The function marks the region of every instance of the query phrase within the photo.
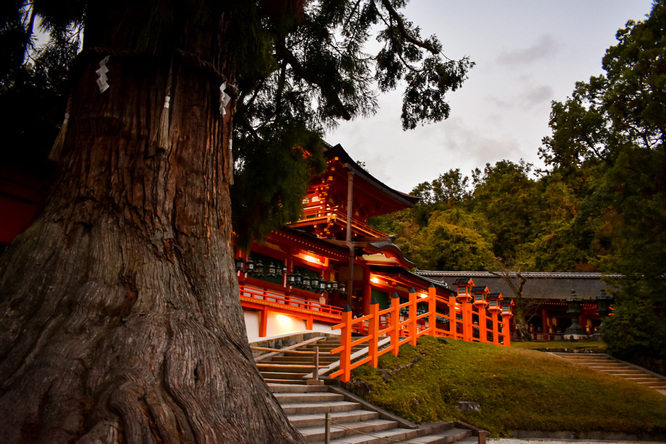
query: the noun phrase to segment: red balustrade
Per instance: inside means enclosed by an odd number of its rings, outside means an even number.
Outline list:
[[[275,292],[266,289],[240,284],[240,295],[241,305],[246,308],[260,311],[262,313],[259,331],[259,337],[265,337],[267,330],[267,312],[273,312],[282,313],[302,319],[306,322],[306,328],[310,330],[313,328],[313,322],[318,321],[331,324],[341,321],[342,310],[338,307],[320,303],[316,301]]]
[[[494,311],[490,313],[484,308],[475,307],[467,299],[458,305],[455,297],[444,298],[437,295],[435,287],[430,287],[428,296],[420,298],[415,291],[411,292],[407,302],[401,303],[396,294],[392,299],[390,307],[380,311],[378,302],[371,304],[369,314],[354,319],[351,311],[342,311],[342,322],[331,328],[341,330],[341,346],[331,351],[340,354],[340,369],[330,375],[332,378],[339,377],[342,382],[349,382],[351,375],[351,370],[367,363],[377,368],[379,356],[389,352],[398,357],[400,346],[406,343],[416,345],[418,338],[424,335],[440,336],[506,346],[510,345],[509,326],[510,311],[503,311],[501,324],[498,319],[498,313]],[[366,344],[368,348],[368,356],[352,363],[351,358],[353,347]],[[428,305],[428,311],[419,315],[416,308],[419,303]],[[390,338],[388,345],[380,350],[378,346],[380,338]],[[437,306],[448,307],[448,314],[438,313]],[[438,317],[449,322],[439,323],[446,328],[439,328],[437,321]],[[479,325],[473,325],[472,319],[476,314]],[[462,319],[457,319],[460,312]],[[408,315],[400,314],[406,311]],[[359,335],[352,337],[352,333]]]

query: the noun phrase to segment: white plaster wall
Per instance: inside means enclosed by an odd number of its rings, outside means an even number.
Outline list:
[[[331,330],[331,324],[314,322],[312,330],[307,330],[305,321],[297,318],[282,314],[274,313],[268,313],[267,334],[266,338],[259,337],[259,329],[261,317],[259,311],[244,310],[244,315],[247,334],[249,342],[253,342],[258,340],[311,331],[332,334],[340,334],[340,330]]]
[[[303,320],[279,313],[269,312],[266,333],[267,337],[276,336],[291,333],[306,331],[306,322]]]
[[[249,342],[253,342],[259,338],[260,312],[256,311],[244,310],[244,317],[247,334]]]

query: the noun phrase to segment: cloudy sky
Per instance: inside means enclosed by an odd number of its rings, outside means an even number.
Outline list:
[[[476,64],[462,88],[450,95],[451,115],[447,121],[419,127],[415,130],[403,132],[399,118],[402,99],[399,92],[379,97],[380,109],[374,117],[343,123],[325,136],[330,144],[340,143],[355,160],[365,162],[370,173],[390,186],[407,193],[419,183],[432,180],[451,169],[459,168],[464,175],[471,175],[471,170],[506,159],[516,162],[522,159],[539,167],[538,149],[542,138],[550,134],[548,123],[551,100],[564,101],[572,92],[576,81],[587,81],[592,76],[602,73],[601,60],[607,48],[616,43],[615,34],[630,19],[643,20],[651,9],[652,0],[412,0],[405,12],[409,19],[421,26],[423,35],[437,34],[444,47],[445,56],[455,59],[468,55]]]

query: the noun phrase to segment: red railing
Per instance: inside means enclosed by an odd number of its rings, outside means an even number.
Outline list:
[[[268,306],[276,308],[280,311],[290,311],[310,314],[319,317],[331,318],[335,321],[341,319],[342,310],[338,307],[320,303],[316,301],[270,291],[269,290],[240,284],[240,295],[241,303],[248,302],[255,304]]]
[[[391,301],[391,307],[381,310],[378,303],[371,304],[369,314],[353,319],[351,310],[342,312],[342,322],[331,328],[341,330],[341,346],[331,351],[340,354],[340,369],[330,375],[331,378],[339,377],[342,382],[349,382],[351,370],[367,363],[377,368],[379,356],[389,352],[398,357],[400,346],[406,343],[416,345],[418,338],[424,335],[441,336],[468,341],[484,342],[508,346],[510,342],[508,321],[511,315],[510,311],[502,312],[502,323],[498,320],[499,313],[494,309],[489,316],[485,307],[475,306],[471,302],[456,303],[456,297],[445,298],[437,296],[435,287],[431,287],[427,296],[421,297],[415,292],[410,293],[408,302],[401,303],[397,295]],[[351,360],[352,348],[361,345],[368,346],[368,356],[352,363]],[[381,337],[390,337],[389,345],[380,350],[378,344]],[[429,310],[417,315],[417,304],[427,304]],[[436,312],[438,305],[443,308],[448,306],[448,314]],[[474,315],[477,315],[478,325],[473,324]],[[401,310],[407,311],[407,315],[401,314]],[[361,335],[352,338],[352,333]],[[444,321],[438,324],[438,318]]]
[[[294,226],[308,225],[333,219],[339,220],[346,224],[347,215],[345,211],[337,208],[331,209],[323,207],[319,205],[307,207],[303,209],[303,218],[293,223]],[[387,235],[379,230],[378,230],[359,220],[355,219],[352,222],[352,226],[353,230],[361,232],[368,236],[377,237],[383,237]]]

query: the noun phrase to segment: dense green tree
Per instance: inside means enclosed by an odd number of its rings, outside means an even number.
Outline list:
[[[474,177],[475,186],[473,195],[472,208],[475,213],[482,214],[487,221],[488,229],[494,236],[493,251],[496,257],[507,265],[516,263],[521,260],[519,256],[522,245],[529,243],[532,239],[534,226],[533,222],[539,210],[537,204],[538,191],[536,181],[530,177],[531,165],[523,162],[517,163],[506,160],[498,162],[494,165],[487,164],[483,172],[477,170]]]
[[[413,210],[412,213],[414,221],[421,226],[426,226],[433,212],[459,207],[465,203],[470,196],[469,183],[469,178],[462,175],[459,169],[452,169],[430,182],[423,182],[419,184],[409,193],[422,199]]]
[[[474,228],[460,221],[460,210],[450,210],[446,211],[437,211],[430,217],[428,225],[412,235],[405,250],[420,269],[441,270],[485,270],[491,267],[494,261],[491,243],[486,239]]]
[[[30,17],[38,15],[53,29],[75,29],[77,23],[84,23],[83,47],[67,77],[72,89],[65,93],[69,120],[54,154],[59,170],[46,206],[34,225],[12,242],[0,258],[0,405],[2,442],[296,442],[302,439],[290,425],[256,369],[247,342],[233,263],[230,186],[234,174],[243,200],[236,226],[243,237],[259,236],[295,212],[308,179],[304,171],[320,166],[320,132],[337,120],[370,114],[376,109],[375,90],[386,91],[404,84],[403,127],[444,119],[450,110],[444,94],[461,86],[471,62],[446,60],[436,37],[424,37],[401,13],[405,0],[319,1],[290,0],[172,1],[125,0],[101,2],[39,0],[3,2],[2,36],[18,25],[23,35],[8,51],[15,56],[2,78],[9,89],[13,72],[21,72],[32,29]],[[377,30],[381,51],[373,57],[364,53],[363,45]],[[270,222],[255,228],[263,213]]]
[[[602,256],[599,263],[603,270],[622,274],[626,277],[615,284],[621,289],[615,294],[616,310],[604,331],[610,350],[628,359],[633,354],[658,356],[666,359],[663,329],[666,321],[663,311],[666,304],[666,189],[666,139],[666,88],[666,3],[657,0],[647,20],[639,22],[631,21],[617,33],[618,44],[609,48],[603,59],[604,75],[591,78],[589,82],[577,84],[574,94],[565,104],[555,103],[553,107],[553,137],[547,138],[541,155],[557,171],[564,171],[578,178],[579,183],[594,183],[592,187],[580,186],[580,209],[573,224],[590,235],[588,245]]]

